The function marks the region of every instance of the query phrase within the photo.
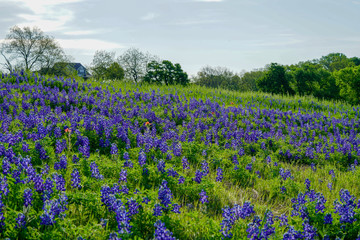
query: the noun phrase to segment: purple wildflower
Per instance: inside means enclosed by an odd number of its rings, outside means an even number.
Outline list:
[[[221,182],[223,179],[223,172],[222,168],[219,167],[217,170],[217,175],[216,180],[217,182]]]
[[[182,160],[183,169],[185,170],[186,169],[190,169],[189,163],[186,157],[183,157]]]
[[[252,170],[252,163],[251,163],[247,164],[248,165],[244,168],[247,170],[251,172]]]
[[[26,228],[26,222],[25,215],[23,213],[19,213],[17,218],[16,219],[17,224],[16,224],[15,228]]]
[[[209,166],[206,160],[205,159],[202,163],[202,172],[203,176],[207,176],[209,173]]]
[[[162,208],[160,204],[155,204],[154,208],[154,212],[153,215],[156,216],[162,216]]]
[[[157,165],[158,171],[161,173],[165,173],[165,161],[164,160],[160,160]]]
[[[28,188],[24,190],[24,195],[23,193],[24,201],[24,206],[27,207],[31,205],[32,205],[32,199],[33,201],[32,196],[33,196],[32,191],[30,188]]]
[[[171,236],[173,235],[170,231],[166,229],[165,224],[159,220],[157,220],[157,222],[153,225],[156,227],[154,235],[155,239],[156,240],[175,240],[175,238]]]
[[[145,155],[144,151],[140,151],[138,161],[139,161],[139,165],[143,167],[146,163],[146,153]]]
[[[119,183],[122,182],[127,182],[127,170],[125,169],[121,169],[120,173],[119,182]]]
[[[71,178],[72,183],[73,184],[71,184],[73,188],[81,189],[81,181],[80,174],[78,170],[79,169],[73,169],[73,172],[71,174],[72,180]]]
[[[117,155],[118,153],[118,149],[116,143],[112,143],[111,146],[110,154],[113,155]]]
[[[202,189],[200,193],[199,192],[200,198],[200,202],[204,204],[204,203],[208,203],[209,201],[208,200],[208,196],[207,196],[205,191]]]
[[[93,162],[92,161],[90,165],[91,173],[91,177],[98,179],[101,179],[99,180],[103,179],[103,175],[100,174],[99,171],[98,167],[94,161]]]
[[[196,170],[195,174],[195,178],[193,178],[194,181],[198,183],[201,183],[202,177],[203,177],[203,173],[201,171],[197,170]]]
[[[163,206],[168,207],[171,203],[171,201],[173,197],[171,192],[167,185],[167,181],[165,180],[164,179],[159,189],[158,196],[158,198]]]
[[[333,220],[331,213],[327,214],[326,214],[324,218],[324,224],[332,224]]]
[[[185,177],[181,176],[180,176],[178,180],[178,181],[179,184],[183,184],[185,181]]]
[[[305,179],[305,185],[307,190],[310,190],[310,186],[311,182],[309,179]]]
[[[180,210],[181,206],[175,203],[171,206],[173,206],[172,212],[180,214],[181,213]]]

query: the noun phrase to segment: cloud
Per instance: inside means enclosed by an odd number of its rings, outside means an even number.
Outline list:
[[[64,32],[65,35],[78,36],[83,35],[87,35],[96,34],[100,32],[101,31],[89,30],[80,30],[78,31],[70,31]]]
[[[104,50],[109,50],[125,48],[126,46],[117,43],[106,41],[95,39],[57,39],[57,40],[61,46],[65,49],[73,49],[89,51],[93,51],[101,49]]]
[[[151,12],[149,13],[148,13],[142,17],[141,16],[141,20],[147,21],[152,20],[156,17],[156,14]]]
[[[67,5],[73,3],[80,2],[83,0],[38,0],[34,1],[22,0],[14,0],[14,2],[26,9],[30,10],[31,13],[24,14],[22,13],[16,15],[24,20],[18,24],[19,27],[30,26],[35,26],[39,27],[42,31],[48,32],[60,30],[64,29],[66,24],[67,23],[74,19],[74,12],[67,7]]]

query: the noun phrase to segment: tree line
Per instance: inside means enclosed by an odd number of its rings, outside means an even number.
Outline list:
[[[219,88],[237,91],[258,91],[276,94],[282,94],[306,96],[311,95],[320,99],[344,100],[352,104],[360,104],[360,58],[356,57],[349,58],[343,53],[331,53],[318,59],[311,60],[291,65],[283,65],[276,63],[272,63],[261,69],[257,69],[247,72],[235,73],[227,68],[206,66],[201,69],[191,80],[178,63],[173,63],[168,60],[162,60],[158,57],[135,48],[131,48],[124,51],[122,55],[116,57],[114,52],[102,50],[96,51],[91,64],[88,68],[93,79],[109,79],[116,80],[129,79],[137,83],[143,82],[170,85],[177,84],[194,84],[214,88]],[[10,72],[17,69],[23,69],[51,75],[66,76],[76,75],[67,65],[74,59],[67,55],[53,37],[46,35],[37,27],[32,28],[13,26],[0,47],[0,54],[4,60],[2,67]]]
[[[41,74],[64,76],[73,76],[77,73],[69,66],[73,58],[70,56],[66,55],[64,51],[54,38],[45,34],[38,28],[23,27],[13,26],[0,47],[0,54],[4,60],[2,67],[10,72],[21,69],[37,72]],[[115,52],[110,52],[102,50],[96,51],[91,64],[88,68],[91,74],[94,79],[104,79],[121,80],[125,77],[132,80],[137,83],[142,81],[150,83],[164,84],[168,85],[177,84],[185,85],[190,82],[187,73],[183,71],[179,63],[174,64],[168,60],[161,60],[157,57],[134,48],[129,48],[122,55],[115,58]]]
[[[339,53],[331,53],[318,59],[311,60],[291,65],[283,65],[276,63],[271,63],[264,68],[238,74],[235,74],[228,69],[219,67],[214,68],[209,66],[202,68],[194,79],[194,83],[203,86],[214,88],[222,88],[237,91],[258,91],[275,94],[282,94],[306,96],[310,95],[319,99],[338,100],[344,100],[352,104],[360,104],[360,58],[356,57],[348,58],[345,54]]]
[[[178,84],[185,85],[190,82],[187,73],[183,71],[179,63],[174,64],[168,60],[161,60],[156,56],[152,55],[149,53],[145,53],[135,48],[131,48],[126,50],[123,54],[115,58],[115,52],[110,52],[103,50],[96,51],[91,64],[90,69],[91,69],[93,78],[98,79],[104,78],[107,79],[116,79],[120,80],[125,77],[137,83],[143,82],[169,85]]]

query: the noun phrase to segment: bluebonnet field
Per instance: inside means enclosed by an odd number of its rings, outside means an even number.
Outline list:
[[[1,76],[0,89],[0,170],[0,238],[21,239],[286,239],[357,239],[360,232],[360,171],[358,165],[360,153],[359,108],[332,102],[315,102],[310,98],[293,98],[221,91],[212,92],[208,89],[197,87],[176,87],[138,86],[123,82],[110,84],[58,78],[45,78],[29,73],[19,72]]]

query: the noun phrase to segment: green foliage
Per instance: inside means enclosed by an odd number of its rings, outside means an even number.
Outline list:
[[[241,76],[239,90],[242,91],[258,91],[258,88],[256,84],[257,80],[263,76],[264,72],[261,70],[252,70],[254,71],[246,72]]]
[[[115,60],[115,52],[108,52],[103,50],[101,51],[96,51],[91,65],[93,66],[91,67],[92,73],[92,77],[96,79],[102,79],[119,80],[123,79],[125,74],[124,70]]]
[[[285,67],[276,63],[271,63],[269,67],[265,73],[262,77],[258,79],[257,84],[260,90],[268,93],[285,94],[294,94],[294,91],[290,88],[289,77],[287,76]]]
[[[319,80],[320,76],[321,75],[317,74],[318,67],[314,64],[307,62],[299,66],[294,66],[290,67],[291,71],[292,72],[290,72],[293,78],[293,87],[295,92],[301,96],[314,94],[315,89],[315,85],[320,79]]]
[[[360,66],[356,66],[358,67],[348,67],[340,70],[334,73],[335,79],[336,77],[336,82],[340,89],[340,96],[344,98],[347,101],[353,104],[359,104],[360,102]]]
[[[104,77],[108,79],[115,80],[120,80],[124,78],[125,74],[124,70],[117,62],[113,62],[106,70],[104,74]]]
[[[180,64],[176,63],[175,65],[169,61],[165,60],[160,63],[156,61],[151,61],[147,66],[147,72],[145,76],[144,77],[144,82],[151,83],[163,84],[168,85],[175,85],[173,84],[185,85],[189,83],[189,79],[188,78],[187,73],[183,72],[182,68],[181,68]]]
[[[323,69],[319,69],[318,72],[319,76],[318,80],[319,80],[315,85],[314,96],[319,99],[331,99],[335,100],[339,99],[339,88],[336,84],[336,81],[333,75],[329,72]]]
[[[351,60],[347,58],[345,54],[339,53],[331,53],[327,55],[322,57],[318,60],[318,62],[322,67],[328,71],[332,72],[337,71],[344,68],[353,66],[356,64],[352,61],[358,61],[355,59]]]
[[[351,58],[347,58],[343,53],[332,53],[317,59],[304,62],[289,66],[285,66],[274,63],[270,64],[266,70],[259,69],[248,72],[244,72],[239,75],[235,74],[226,68],[218,67],[215,68],[208,66],[202,68],[193,80],[196,85],[235,91],[260,91],[273,94],[297,94],[301,96],[313,96],[319,99],[345,100],[352,104],[357,104],[357,102],[347,95],[351,88],[351,84],[356,86],[356,82],[350,83],[353,79],[343,80],[339,81],[335,79],[335,74],[342,69],[347,68],[351,68],[360,65],[360,58],[355,57]],[[340,83],[346,81],[349,83],[348,87],[343,87],[347,84],[342,84],[342,94],[340,94]],[[344,89],[349,87],[349,90]],[[344,75],[343,78],[348,77]]]
[[[76,70],[68,65],[71,63],[67,62],[63,61],[64,62],[59,62],[55,63],[52,67],[46,68],[41,68],[38,72],[39,74],[44,75],[58,76],[67,77],[73,77],[78,75]]]

